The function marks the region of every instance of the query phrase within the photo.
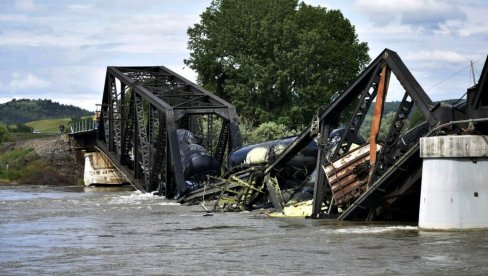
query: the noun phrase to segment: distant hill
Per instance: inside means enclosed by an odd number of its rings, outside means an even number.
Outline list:
[[[14,99],[11,101],[6,103],[0,104],[0,123],[8,124],[25,123],[38,120],[49,119],[67,118],[87,116],[94,114],[92,112],[70,105],[66,105],[44,99],[35,100],[27,99],[20,99],[18,100]]]
[[[398,110],[401,103],[400,101],[392,101],[390,102],[385,102],[384,105],[384,109],[383,114],[387,114],[391,112],[395,112]],[[449,104],[453,104],[459,101],[459,99],[445,99],[447,100],[435,101],[434,100],[434,104],[436,104],[440,102],[443,102]],[[374,100],[369,109],[368,114],[373,114],[374,112],[375,103]],[[415,104],[412,111],[415,111],[416,108]]]

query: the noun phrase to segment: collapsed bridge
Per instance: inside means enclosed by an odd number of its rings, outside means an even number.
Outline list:
[[[310,218],[331,217],[340,219],[381,220],[417,220],[422,164],[419,154],[419,138],[431,135],[457,134],[467,132],[487,133],[486,122],[474,122],[478,119],[488,117],[488,98],[486,90],[487,64],[483,70],[478,85],[469,89],[467,101],[454,104],[434,103],[418,83],[397,54],[386,48],[336,99],[313,119],[311,125],[297,137],[241,148],[241,139],[235,109],[232,105],[164,67],[108,67],[97,134],[97,148],[106,154],[117,168],[124,173],[129,182],[141,191],[152,192],[187,203],[198,203],[204,200],[216,200],[214,210],[243,210],[269,206],[280,212],[300,199],[311,199]],[[382,124],[385,100],[388,93],[391,74],[395,75],[405,92],[390,124]],[[360,129],[367,124],[365,119],[370,109],[374,109],[368,137],[360,137]],[[420,123],[411,126],[413,112],[418,112],[423,118]],[[379,135],[383,128],[385,135]]]
[[[108,67],[107,70],[101,110],[101,118],[98,134],[99,148],[108,155],[117,168],[123,171],[128,180],[139,190],[147,192],[156,192],[169,198],[180,197],[186,193],[193,177],[202,177],[192,174],[191,167],[185,168],[181,158],[195,158],[194,154],[204,154],[203,161],[217,163],[216,174],[220,174],[225,154],[241,146],[241,141],[235,109],[232,105],[193,83],[164,67]],[[197,149],[185,132],[178,134],[178,129],[186,129],[197,135],[206,151]],[[183,139],[189,143],[182,143]]]
[[[310,218],[333,217],[342,220],[418,220],[422,166],[422,161],[419,154],[419,141],[421,137],[433,135],[453,135],[465,133],[486,133],[487,102],[486,81],[487,67],[486,63],[478,85],[469,89],[467,101],[453,104],[433,102],[415,79],[398,55],[386,48],[334,101],[314,118],[311,125],[292,141],[278,141],[274,143],[285,148],[277,153],[276,148],[268,143],[256,146],[266,150],[266,162],[231,175],[225,189],[226,194],[235,193],[234,200],[225,197],[221,204],[217,203],[218,209],[239,209],[253,208],[258,200],[260,194],[265,194],[265,199],[272,203],[275,209],[282,212],[286,206],[296,204],[292,196],[284,197],[286,193],[302,194],[309,188],[312,199]],[[289,164],[295,159],[304,157],[312,144],[316,145],[316,158],[315,169],[309,170],[309,177],[291,187],[287,172],[295,168]],[[381,124],[384,117],[384,104],[388,92],[391,74],[395,76],[404,90],[404,94],[390,124]],[[367,142],[358,142],[359,131],[365,124],[365,118],[371,107],[374,111]],[[202,199],[204,194],[208,197],[214,191],[208,188],[207,192],[197,191],[187,196],[186,200]],[[412,125],[414,111],[420,114],[423,119]],[[386,135],[379,135],[383,128]]]

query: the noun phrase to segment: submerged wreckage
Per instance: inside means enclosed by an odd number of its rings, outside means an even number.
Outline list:
[[[190,192],[180,201],[193,202],[216,195],[215,210],[239,210],[257,208],[269,201],[278,212],[285,212],[287,206],[294,207],[302,201],[311,200],[311,206],[300,210],[299,215],[307,215],[313,218],[324,217],[336,217],[341,220],[418,220],[422,163],[419,154],[419,139],[426,136],[456,134],[471,132],[486,133],[485,122],[474,123],[476,118],[487,117],[486,109],[479,100],[486,97],[484,80],[469,90],[467,101],[455,104],[433,103],[395,52],[387,49],[376,58],[344,92],[313,120],[312,124],[297,137],[250,146],[231,153],[229,158],[230,172],[219,182],[207,184],[206,191],[198,190]],[[384,105],[392,72],[406,92],[390,125],[381,125]],[[374,111],[368,143],[359,134],[359,130],[365,123],[365,118],[371,107]],[[425,119],[415,126],[410,122],[414,110],[422,114]],[[380,137],[380,130],[385,127],[387,135]],[[215,187],[221,186],[220,193]],[[482,76],[486,73],[486,64]]]
[[[311,125],[298,136],[242,147],[235,110],[233,106],[164,67],[108,67],[102,107],[102,117],[98,134],[98,146],[138,189],[177,199],[181,203],[194,204],[210,200],[214,201],[214,211],[235,211],[267,207],[273,207],[276,212],[287,214],[288,209],[303,205],[299,215],[315,218],[330,217],[346,220],[418,220],[422,163],[419,154],[419,138],[428,136],[467,133],[487,133],[488,126],[485,121],[476,119],[488,117],[488,95],[485,82],[488,69],[486,63],[477,86],[470,88],[467,93],[467,100],[455,104],[433,103],[395,52],[385,49],[333,102],[313,119]],[[390,124],[382,124],[384,105],[392,72],[404,90],[404,96]],[[366,116],[371,108],[373,112],[368,137],[361,137],[360,129],[366,125]],[[424,119],[418,124],[411,123],[413,111],[420,113]]]

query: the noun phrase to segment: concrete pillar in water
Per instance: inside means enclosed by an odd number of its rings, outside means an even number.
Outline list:
[[[455,229],[488,228],[488,136],[474,135],[460,135],[456,136],[425,137],[420,139],[420,155],[423,159],[422,178],[419,218],[419,227],[426,229]]]
[[[84,153],[85,161],[84,174],[84,178],[85,186],[102,185],[120,185],[127,184],[128,182],[125,176],[103,155],[97,152]]]

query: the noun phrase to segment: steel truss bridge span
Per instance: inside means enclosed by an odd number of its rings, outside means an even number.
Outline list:
[[[191,131],[202,140],[203,145],[222,167],[225,161],[226,154],[241,146],[241,138],[238,126],[238,118],[234,106],[199,86],[163,66],[152,67],[107,67],[98,134],[98,147],[107,154],[115,165],[128,177],[130,182],[139,190],[147,192],[156,192],[169,198],[180,197],[187,192],[187,185],[184,175],[184,167],[182,163],[177,130],[181,128]]]

